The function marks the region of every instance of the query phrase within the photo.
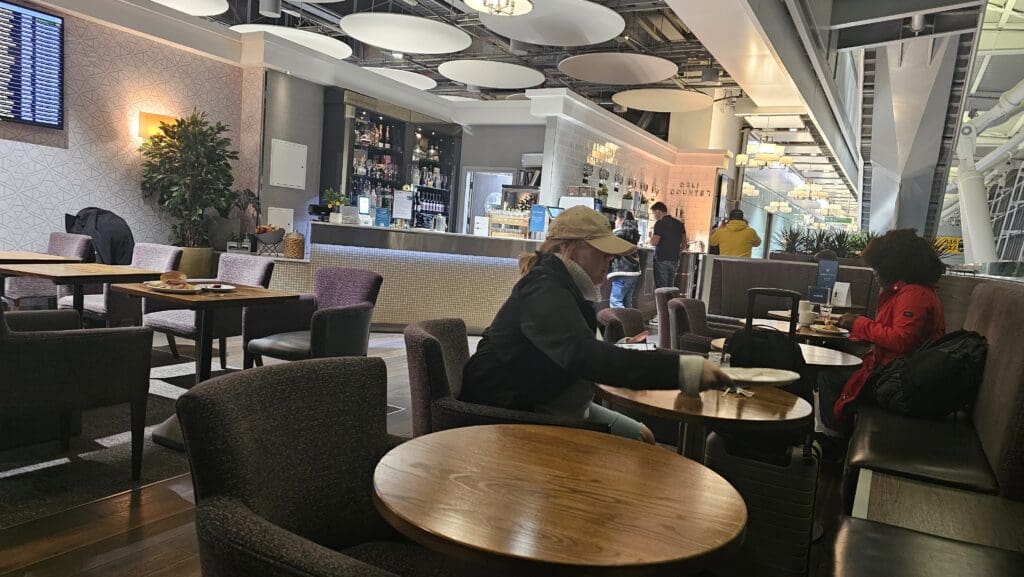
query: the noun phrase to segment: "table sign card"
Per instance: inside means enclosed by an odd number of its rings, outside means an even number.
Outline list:
[[[391,226],[391,208],[383,208],[381,207],[376,209],[374,220],[374,226],[386,228]]]
[[[838,261],[834,260],[819,260],[818,266],[816,287],[824,287],[831,290],[835,283],[837,278],[839,265]]]
[[[831,295],[829,287],[809,287],[808,300],[813,303],[820,304],[827,304]]]
[[[835,282],[833,288],[831,302],[832,305],[839,306],[848,307],[852,305],[850,297],[850,284],[843,282]]]

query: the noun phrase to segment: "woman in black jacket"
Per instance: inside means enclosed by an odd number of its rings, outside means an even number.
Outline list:
[[[635,286],[641,274],[640,262],[635,252],[618,256],[612,260],[607,279],[611,282],[609,301],[610,308],[633,308]],[[614,235],[636,246],[640,239],[637,223],[631,211],[619,210],[616,216],[616,226]]]
[[[538,251],[521,258],[520,267],[523,275],[479,342],[477,351],[466,364],[460,399],[499,407],[578,417],[608,425],[612,433],[653,443],[653,435],[645,426],[627,417],[593,403],[593,382],[639,389],[680,389],[694,397],[699,391],[730,380],[701,357],[620,348],[596,338],[597,322],[593,303],[600,298],[596,285],[604,281],[612,258],[635,251],[635,246],[614,235],[606,218],[589,208],[576,207],[566,210],[552,222],[547,238]]]

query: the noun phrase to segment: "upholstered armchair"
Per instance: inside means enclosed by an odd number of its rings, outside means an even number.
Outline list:
[[[243,312],[243,326],[244,368],[262,364],[262,356],[288,360],[349,356],[366,356],[373,311],[383,279],[376,273],[367,270],[329,267],[317,269],[314,279],[314,293],[302,295],[298,300],[273,305],[248,307]]]
[[[658,348],[663,349],[671,348],[671,343],[669,327],[668,307],[667,305],[668,301],[679,296],[681,292],[677,287],[663,287],[655,289],[654,293],[658,323]]]
[[[83,316],[100,320],[107,326],[138,326],[142,324],[142,306],[140,299],[121,293],[111,292],[109,284],[104,284],[102,294],[85,294]],[[178,270],[183,250],[178,247],[148,243],[135,243],[131,267],[162,272]],[[72,309],[73,304],[71,295],[58,298],[58,309]]]
[[[701,300],[685,298],[674,298],[668,302],[670,325],[668,329],[672,349],[702,353],[707,353],[710,349],[710,342],[714,338],[731,336],[735,330],[708,326],[705,304]]]
[[[437,319],[407,325],[404,332],[409,370],[413,435],[418,436],[432,432],[461,427],[488,424],[521,423],[566,426],[609,432],[607,427],[593,424],[582,419],[560,417],[544,414],[500,408],[460,401],[458,397],[462,386],[463,369],[470,356],[466,326],[462,319]]]
[[[435,577],[450,575],[450,560],[405,540],[380,517],[373,503],[372,474],[381,457],[402,440],[386,433],[386,366],[380,358],[338,358],[310,360],[255,369],[214,378],[197,386],[178,399],[177,408],[194,485],[199,553],[204,577],[343,576],[385,577],[427,575]]]
[[[28,277],[12,277],[1,280],[5,283],[4,298],[11,306],[11,310],[18,310],[23,300],[46,300],[48,308],[54,308],[58,297],[58,288],[51,280]],[[83,261],[89,260],[93,252],[91,237],[84,235],[55,232],[50,234],[46,253],[52,255],[77,258]]]
[[[143,323],[157,332],[165,334],[173,357],[179,358],[175,337],[196,341],[199,332],[196,322],[196,314],[194,310],[173,308],[161,301],[144,299],[143,310]],[[252,286],[268,288],[274,267],[274,261],[269,258],[240,254],[224,253],[219,258],[216,279],[190,279],[191,282],[224,283],[235,285]],[[220,308],[210,312],[215,315],[213,323],[213,337],[219,340],[220,365],[222,369],[226,369],[226,338],[242,335],[242,308]]]
[[[598,312],[597,317],[598,322],[603,328],[603,337],[606,342],[616,343],[623,338],[636,336],[645,330],[642,313],[638,309],[626,308],[607,308]]]
[[[74,311],[32,311],[4,313],[0,310],[0,400],[0,448],[33,443],[59,438],[64,451],[69,449],[73,418],[83,410],[130,402],[130,422],[132,453],[132,480],[138,480],[141,474],[142,454],[151,357],[152,330],[142,327],[81,330],[80,316]]]

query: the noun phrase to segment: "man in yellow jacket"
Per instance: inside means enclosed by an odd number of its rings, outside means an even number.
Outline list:
[[[721,256],[744,257],[751,257],[752,248],[761,245],[761,239],[745,220],[743,211],[739,209],[732,209],[729,220],[725,226],[720,227],[711,235],[709,245],[719,247]]]

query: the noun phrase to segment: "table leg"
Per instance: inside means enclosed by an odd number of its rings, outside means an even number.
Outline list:
[[[209,379],[211,371],[212,349],[212,328],[213,315],[211,311],[201,309],[196,311],[196,321],[199,332],[196,344],[196,384]],[[180,451],[184,449],[182,432],[176,415],[172,415],[168,419],[154,427],[152,431],[152,438],[154,443]]]
[[[680,424],[680,434],[679,445],[676,450],[683,456],[701,463],[704,462],[707,432],[706,427],[699,425],[691,425],[684,422]]]
[[[73,308],[78,312],[80,316],[83,315],[84,307],[84,284],[73,284]]]

